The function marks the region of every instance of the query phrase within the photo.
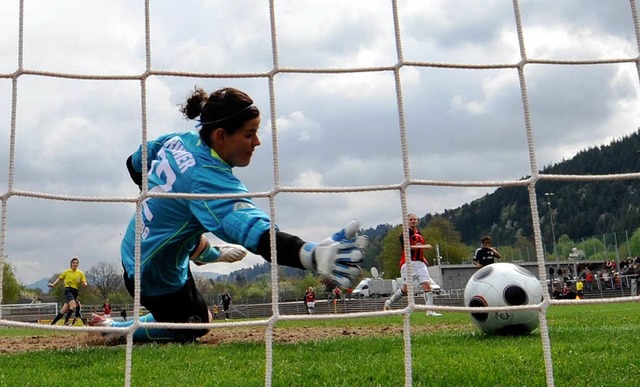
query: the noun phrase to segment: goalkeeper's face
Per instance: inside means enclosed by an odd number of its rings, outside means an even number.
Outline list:
[[[223,160],[233,167],[244,167],[250,164],[253,153],[256,147],[261,145],[258,135],[258,131],[260,126],[260,116],[248,121],[238,130],[232,134],[225,133],[224,130],[218,130],[214,133],[215,139],[214,144],[214,148]]]

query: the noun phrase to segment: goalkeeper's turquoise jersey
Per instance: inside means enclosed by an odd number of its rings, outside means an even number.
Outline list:
[[[192,199],[147,198],[142,204],[141,259],[141,293],[146,296],[154,296],[172,293],[181,288],[187,280],[189,264],[189,253],[199,241],[201,234],[208,231],[225,241],[242,245],[255,254],[260,238],[270,227],[270,219],[263,211],[255,207],[250,198]],[[197,131],[168,134],[148,143],[148,168],[142,168],[142,152],[140,147],[132,156],[133,167],[139,172],[148,170],[149,192],[156,192],[202,194],[240,194],[248,192],[244,184],[233,175],[231,167],[217,155],[215,151],[202,142]],[[134,275],[135,231],[135,214],[129,224],[121,245],[122,264],[128,276],[133,279]]]

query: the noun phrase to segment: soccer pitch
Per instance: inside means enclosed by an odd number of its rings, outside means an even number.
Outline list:
[[[401,315],[330,320],[280,322],[274,328],[272,386],[405,386],[404,346]],[[467,313],[446,313],[440,318],[430,318],[416,311],[411,317],[412,383],[416,386],[547,386],[541,338],[537,329],[529,336],[513,337],[486,336],[475,329]],[[640,344],[639,330],[640,306],[637,302],[551,306],[547,312],[555,386],[594,385],[627,386],[640,384],[638,348]],[[263,327],[224,327],[214,329],[216,335],[227,339],[186,345],[136,345],[133,349],[131,385],[261,386],[265,384],[265,366],[266,350]],[[72,380],[90,381],[103,386],[122,386],[125,380],[125,346],[83,345],[87,333],[80,332],[76,347],[31,351],[14,351],[0,356],[0,385],[60,385]],[[0,345],[9,340],[47,340],[47,336],[62,334],[48,331],[0,328]]]

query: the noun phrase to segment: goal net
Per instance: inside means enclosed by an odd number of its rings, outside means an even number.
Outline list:
[[[477,2],[409,0],[186,2],[105,2],[91,5],[71,0],[53,2],[24,0],[1,3],[3,42],[0,48],[0,116],[2,171],[0,241],[0,262],[18,261],[20,271],[35,267],[22,249],[36,232],[43,242],[75,236],[58,254],[67,257],[79,250],[96,254],[95,245],[118,256],[121,235],[109,229],[123,230],[133,207],[140,213],[143,200],[153,195],[146,190],[133,192],[122,162],[138,145],[161,134],[184,128],[175,106],[196,83],[211,91],[224,86],[239,87],[261,102],[264,131],[261,152],[257,152],[250,167],[236,172],[242,180],[250,180],[250,196],[276,220],[289,226],[310,241],[331,233],[335,224],[359,216],[365,225],[400,223],[417,207],[431,213],[458,206],[504,186],[527,192],[540,279],[546,281],[539,189],[549,182],[603,182],[640,178],[640,174],[543,174],[540,168],[583,149],[636,130],[640,84],[640,31],[636,0],[598,2],[514,1]],[[250,323],[266,327],[265,386],[272,383],[274,323],[287,320],[332,318],[327,316],[280,315],[276,302],[271,318]],[[548,385],[554,384],[548,327],[543,317],[540,329]],[[412,385],[412,352],[409,328],[403,331],[406,385]],[[125,384],[131,385],[133,344],[127,343]],[[409,305],[403,312],[407,328],[411,311],[426,310],[409,295]],[[19,309],[2,309],[1,326],[22,326],[8,317]],[[543,303],[534,307],[544,316],[553,303],[545,286]],[[278,270],[272,265],[272,299],[278,300]],[[30,248],[31,256],[47,255],[54,243]],[[468,313],[469,307],[438,307],[438,311]],[[354,318],[376,315],[383,311],[353,314]],[[139,297],[136,293],[134,316],[140,313]],[[317,220],[335,218],[325,226]],[[61,269],[57,262],[49,271]]]

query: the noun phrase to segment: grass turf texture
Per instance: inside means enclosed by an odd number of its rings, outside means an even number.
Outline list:
[[[411,324],[431,328],[412,335],[413,386],[546,386],[542,345],[538,330],[531,335],[519,337],[502,337],[486,336],[475,329],[466,313],[446,313],[444,317],[430,318],[416,312],[411,318]],[[277,386],[404,386],[404,358],[403,339],[399,334],[384,336],[366,337],[367,331],[402,326],[401,316],[385,316],[374,318],[351,318],[338,320],[281,322],[276,327],[334,327],[337,331],[359,329],[363,334],[292,343],[274,343],[272,385]],[[556,386],[594,385],[623,386],[640,385],[640,355],[640,304],[634,303],[551,307],[548,311],[548,318]],[[266,349],[263,343],[235,343],[219,345],[143,345],[134,347],[132,385],[159,386],[183,385],[222,386],[264,386]],[[124,384],[125,347],[119,346],[0,354],[0,385],[63,385],[73,380],[82,380],[103,386],[120,386]],[[62,334],[58,332],[7,328],[0,330],[0,335],[34,335]]]

